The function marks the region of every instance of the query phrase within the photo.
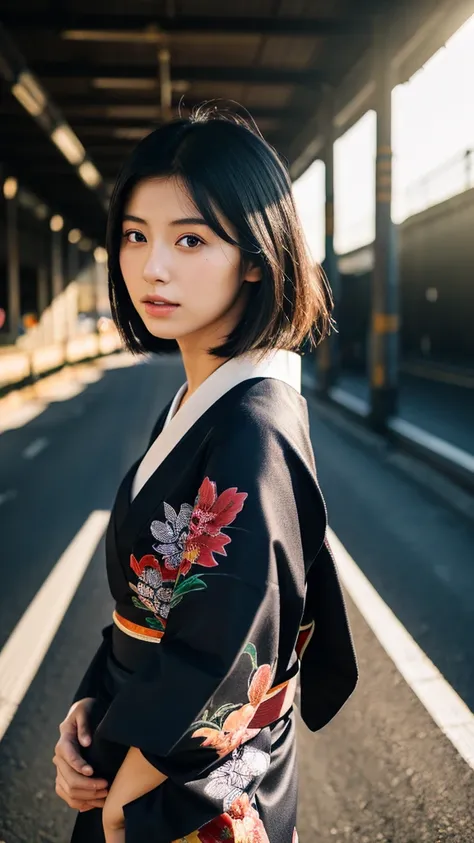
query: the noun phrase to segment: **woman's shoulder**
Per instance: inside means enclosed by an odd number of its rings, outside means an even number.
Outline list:
[[[223,406],[223,411],[214,429],[213,442],[225,441],[228,447],[232,445],[246,449],[251,446],[263,448],[273,442],[279,443],[281,447],[295,448],[308,456],[311,449],[308,411],[306,399],[293,387],[284,381],[275,378],[265,377],[246,381],[229,392]]]

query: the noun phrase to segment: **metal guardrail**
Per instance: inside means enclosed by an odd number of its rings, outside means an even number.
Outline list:
[[[116,330],[101,334],[92,333],[76,337],[63,344],[53,344],[28,351],[18,350],[6,351],[0,354],[0,395],[14,388],[58,369],[65,365],[79,362],[112,353],[121,347],[121,341]]]
[[[474,149],[468,149],[463,152],[459,153],[427,173],[408,187],[405,194],[409,215],[413,215],[466,191],[474,187]]]

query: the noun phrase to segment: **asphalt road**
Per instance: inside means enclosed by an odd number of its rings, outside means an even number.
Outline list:
[[[299,831],[301,843],[348,841],[355,843],[474,843],[474,775],[406,684],[357,609],[348,601],[361,672],[358,691],[333,723],[314,736],[300,726],[300,804]],[[402,469],[393,456],[368,438],[351,433],[351,426],[309,401],[313,443],[332,528],[375,588],[464,701],[474,710],[474,676],[472,646],[474,639],[474,524],[440,500],[432,490]],[[179,363],[166,363],[112,369],[71,399],[55,402],[25,426],[0,434],[0,519],[1,535],[0,648],[6,640],[54,565],[93,509],[109,509],[120,478],[145,446],[156,416],[183,380]],[[70,696],[99,641],[100,629],[110,620],[111,600],[107,596],[102,543],[94,556],[46,656],[0,746],[0,841],[7,843],[67,843],[74,815],[54,794],[54,769],[51,760],[58,724],[69,707]]]

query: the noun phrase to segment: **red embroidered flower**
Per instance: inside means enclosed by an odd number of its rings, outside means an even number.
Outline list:
[[[217,496],[216,484],[205,477],[198,492],[191,518],[183,556],[180,568],[180,574],[184,576],[188,573],[193,563],[208,567],[212,567],[218,564],[214,558],[214,552],[226,556],[224,548],[231,541],[230,537],[221,532],[221,528],[229,525],[234,521],[238,513],[242,510],[247,493],[238,492],[236,487],[229,488]]]
[[[222,841],[232,841],[232,843],[269,843],[267,834],[257,811],[251,806],[248,795],[244,793],[234,801],[227,812],[212,820],[196,832],[201,843],[222,843]]]
[[[227,813],[215,818],[197,831],[197,835],[201,843],[222,843],[222,841],[234,841],[233,822]]]
[[[245,704],[240,708],[232,712],[223,723],[222,730],[204,727],[200,728],[193,732],[192,737],[204,737],[205,739],[201,746],[206,747],[213,747],[221,757],[229,753],[259,733],[260,729],[249,729],[248,727],[271,685],[271,667],[266,663],[258,668],[251,682],[248,692],[249,704]]]
[[[137,586],[130,583],[131,588],[138,594],[141,604],[162,619],[166,619],[169,614],[174,584],[178,571],[169,570],[160,564],[156,558],[150,554],[145,555],[139,560],[132,554],[130,560],[130,566],[138,578]]]

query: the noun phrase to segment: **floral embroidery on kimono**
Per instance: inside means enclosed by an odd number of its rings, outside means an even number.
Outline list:
[[[270,756],[261,750],[245,745],[234,750],[227,761],[209,774],[205,789],[205,793],[212,797],[222,800],[224,810],[229,811],[235,800],[242,796],[255,778],[263,775],[268,769],[270,762]]]
[[[214,819],[196,831],[182,839],[179,843],[229,843],[269,843],[268,837],[257,810],[251,805],[248,795],[244,794],[233,802],[227,812]]]
[[[224,527],[230,525],[242,509],[248,493],[239,493],[235,487],[226,490],[217,496],[216,484],[205,477],[197,494],[193,508],[187,504],[182,504],[178,515],[170,504],[164,503],[166,522],[153,521],[150,528],[153,536],[158,540],[159,544],[153,546],[154,550],[162,555],[167,568],[175,569],[179,567],[180,576],[187,576],[193,563],[206,567],[212,567],[218,564],[212,553],[227,555],[224,546],[231,542],[231,538],[220,531]]]
[[[230,703],[220,706],[210,718],[205,717],[201,720],[192,724],[191,729],[196,729],[192,732],[192,737],[204,737],[205,739],[201,746],[214,748],[220,757],[224,756],[257,735],[261,729],[248,728],[255,715],[271,686],[272,678],[270,665],[266,664],[257,667],[255,646],[249,642],[244,651],[250,655],[254,669],[248,690],[248,698],[249,702],[241,706]]]
[[[179,513],[168,503],[164,502],[165,521],[154,520],[149,528],[156,543],[151,548],[163,558],[158,560],[153,554],[146,554],[138,561],[132,553],[130,560],[130,566],[138,578],[137,584],[128,583],[137,596],[132,598],[135,607],[153,612],[153,617],[146,617],[147,624],[164,632],[170,609],[180,601],[186,593],[206,588],[206,583],[197,575],[187,577],[193,564],[212,568],[218,565],[213,553],[226,556],[225,546],[231,542],[231,538],[222,532],[222,528],[231,524],[243,507],[247,493],[238,492],[236,487],[230,488],[217,495],[216,484],[206,477],[201,484],[193,507],[186,503],[181,504]]]

